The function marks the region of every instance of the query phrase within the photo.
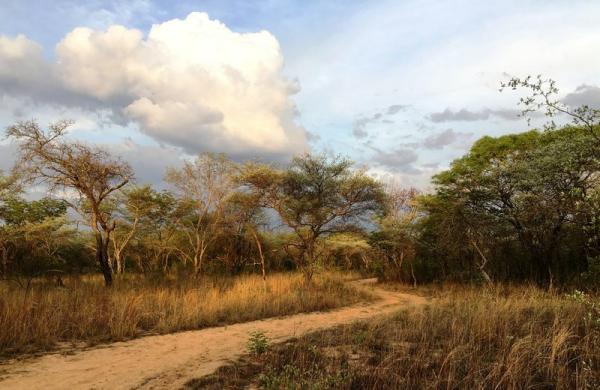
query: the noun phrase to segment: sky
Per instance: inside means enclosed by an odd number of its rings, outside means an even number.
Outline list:
[[[69,137],[100,145],[133,164],[139,183],[160,183],[165,169],[201,152],[223,152],[238,161],[253,159],[283,163],[299,153],[310,152],[346,155],[375,176],[424,190],[431,189],[431,176],[449,167],[450,162],[464,154],[479,137],[525,131],[544,122],[536,117],[530,125],[518,115],[519,92],[499,92],[499,83],[513,76],[542,75],[556,79],[565,103],[600,105],[600,2],[591,0],[449,1],[313,1],[305,0],[225,1],[133,1],[3,0],[0,4],[0,127],[34,118],[43,126],[64,117],[75,121]],[[5,140],[0,141],[0,169],[10,169],[16,146]]]

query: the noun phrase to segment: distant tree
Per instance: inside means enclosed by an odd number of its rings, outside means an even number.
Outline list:
[[[414,270],[414,264],[416,252],[416,244],[418,232],[416,226],[418,215],[417,197],[420,193],[414,188],[403,189],[391,183],[386,186],[386,213],[377,220],[379,229],[371,234],[369,242],[377,251],[382,258],[387,260],[392,272],[387,272],[385,277],[399,280],[403,280],[403,265],[408,264],[413,284],[416,286],[417,281]]]
[[[129,183],[134,175],[128,163],[112,158],[105,150],[65,139],[66,131],[73,122],[61,121],[50,125],[47,131],[42,130],[35,121],[27,121],[8,127],[5,133],[11,138],[17,140],[20,154],[14,170],[28,180],[47,185],[50,191],[62,190],[68,197],[71,193],[78,198],[78,202],[68,202],[86,217],[95,237],[96,259],[103,274],[106,286],[112,286],[112,273],[108,257],[111,235],[115,228],[115,224],[111,214],[105,206],[109,196]]]
[[[297,265],[303,271],[307,284],[311,281],[317,261],[321,255],[317,243],[323,237],[337,233],[352,231],[369,222],[373,214],[380,212],[383,208],[384,193],[381,184],[361,171],[352,170],[352,163],[348,160],[337,158],[330,159],[323,155],[307,155],[293,158],[291,165],[286,170],[279,170],[263,164],[248,164],[242,172],[242,180],[246,189],[257,196],[263,206],[273,208],[282,220],[294,233],[296,240],[287,244],[288,253],[295,259]]]
[[[347,270],[356,269],[363,269],[366,271],[371,271],[369,253],[371,248],[364,234],[350,233],[339,233],[327,237],[322,243],[323,251],[327,257],[337,261],[337,266],[344,266]]]
[[[1,169],[0,172],[0,206],[7,199],[13,198],[12,196],[21,192],[20,188],[18,186],[17,177],[13,175],[9,176],[5,176]]]
[[[27,201],[19,197],[13,195],[5,200],[0,207],[0,215],[5,224],[10,225],[23,225],[26,223],[38,223],[48,218],[53,218],[63,216],[66,212],[67,204],[64,200],[54,199],[46,197],[39,200]]]
[[[9,260],[10,255],[12,238],[14,237],[13,230],[6,221],[10,218],[10,209],[9,204],[14,198],[20,194],[20,190],[16,185],[16,181],[14,176],[4,176],[1,170],[0,173],[0,259],[2,276],[7,277]]]
[[[166,181],[174,187],[181,200],[180,204],[182,212],[178,222],[185,237],[185,247],[175,248],[185,259],[193,265],[195,275],[199,276],[202,271],[203,262],[209,247],[216,239],[220,228],[223,222],[226,201],[234,189],[235,164],[223,155],[202,154],[193,161],[186,161],[181,169],[171,168],[167,170]]]
[[[151,270],[156,271],[167,272],[174,252],[177,247],[177,237],[183,235],[179,230],[178,222],[181,217],[181,211],[177,201],[171,192],[164,190],[159,192],[152,190],[149,198],[143,197],[145,206],[144,214],[138,221],[136,234],[132,238],[132,242],[130,245],[136,248],[130,248],[139,269],[144,272]]]
[[[115,206],[114,215],[116,226],[112,238],[112,251],[110,254],[114,261],[113,268],[118,275],[124,273],[124,262],[123,255],[125,251],[134,237],[138,232],[140,224],[146,223],[151,214],[156,213],[161,206],[161,200],[160,193],[152,189],[148,184],[144,186],[128,188],[116,194],[113,200]]]
[[[232,248],[230,256],[234,272],[239,272],[253,254],[253,252],[258,254],[258,263],[254,260],[252,264],[259,264],[263,278],[266,279],[266,268],[262,242],[261,243],[260,230],[261,226],[267,225],[267,220],[264,214],[260,203],[260,199],[255,194],[239,191],[237,191],[228,198],[225,210],[224,225],[222,233],[232,238]],[[249,249],[250,245],[257,247],[255,252]]]
[[[67,204],[61,200],[47,198],[31,201],[25,200],[13,193],[6,197],[0,204],[0,253],[2,261],[2,274],[6,277],[10,273],[16,276],[38,276],[53,269],[56,271],[64,265],[65,260],[62,255],[70,244],[71,240],[75,237],[75,231],[69,227],[65,217]]]

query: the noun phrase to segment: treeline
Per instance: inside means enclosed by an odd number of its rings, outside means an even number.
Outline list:
[[[366,235],[366,226],[385,210],[385,195],[381,184],[361,171],[354,170],[349,160],[307,154],[296,158],[284,169],[260,163],[238,164],[222,155],[203,154],[177,168],[168,168],[164,178],[170,189],[160,191],[149,186],[136,186],[130,166],[97,147],[71,141],[64,137],[71,122],[59,122],[44,130],[34,121],[19,123],[6,129],[8,136],[18,141],[20,156],[10,176],[3,178],[0,202],[0,248],[2,276],[7,279],[48,275],[60,279],[61,274],[88,272],[100,268],[107,286],[112,284],[113,276],[129,272],[139,272],[149,275],[163,275],[174,273],[198,277],[208,272],[234,274],[250,271],[260,271],[264,277],[268,270],[300,269],[309,284],[316,269],[334,257],[349,268],[358,238]],[[25,200],[23,190],[28,184],[49,191],[54,197],[31,201]],[[326,245],[325,240],[334,240],[336,244]],[[350,238],[339,234],[353,234]]]
[[[168,168],[165,178],[169,191],[136,185],[130,166],[97,147],[68,140],[64,135],[70,123],[62,121],[42,130],[36,122],[23,122],[7,128],[7,135],[16,141],[21,154],[12,172],[0,179],[0,271],[5,279],[50,275],[60,280],[60,274],[101,271],[108,286],[115,275],[131,272],[155,275],[177,274],[199,277],[206,273],[234,274],[293,269],[302,270],[307,284],[319,267],[332,266],[358,270],[384,278],[415,284],[437,280],[496,282],[536,282],[542,285],[570,283],[593,286],[600,278],[600,203],[598,110],[582,107],[572,110],[550,97],[557,91],[551,80],[511,79],[507,87],[531,89],[532,96],[522,101],[526,106],[544,107],[550,116],[558,112],[573,121],[565,126],[498,137],[482,137],[465,156],[454,161],[449,169],[433,177],[435,192],[425,194],[377,181],[345,159],[314,155],[299,156],[283,167],[253,162],[239,164],[221,155],[203,154],[177,168]],[[23,191],[33,187],[47,190],[53,197],[32,201],[25,200]]]

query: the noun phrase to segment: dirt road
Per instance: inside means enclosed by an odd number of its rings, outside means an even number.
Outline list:
[[[393,312],[403,306],[423,304],[426,299],[414,295],[387,291],[371,286],[371,280],[361,280],[353,283],[372,290],[380,299],[372,303],[356,305],[330,311],[294,315],[213,328],[156,336],[150,336],[81,351],[68,355],[55,353],[36,358],[0,365],[0,389],[70,389],[177,389],[189,380],[211,373],[226,362],[237,358],[245,352],[249,333],[255,331],[263,331],[271,341],[278,342],[313,331]]]

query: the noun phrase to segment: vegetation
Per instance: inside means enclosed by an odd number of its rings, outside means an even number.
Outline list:
[[[136,184],[131,167],[99,147],[70,140],[67,120],[43,128],[31,121],[10,125],[5,134],[17,143],[21,155],[12,171],[0,177],[0,353],[5,355],[54,349],[61,343],[102,342],[336,307],[369,298],[343,284],[343,280],[317,271],[342,269],[376,277],[394,287],[410,284],[413,289],[445,283],[428,291],[436,297],[431,305],[372,323],[364,323],[312,335],[284,345],[271,345],[264,335],[252,334],[248,347],[254,356],[189,386],[240,387],[251,382],[266,388],[591,388],[600,387],[600,308],[597,295],[600,287],[600,110],[589,107],[567,107],[559,98],[554,81],[530,78],[508,80],[502,88],[525,89],[530,95],[521,99],[524,115],[539,109],[551,119],[545,129],[478,139],[469,151],[433,178],[434,190],[426,193],[377,180],[345,158],[307,154],[295,157],[286,165],[232,161],[223,155],[202,154],[166,171],[164,190]],[[46,197],[33,196],[41,188]]]
[[[284,245],[286,251],[304,273],[306,281],[310,282],[317,262],[322,258],[322,246],[318,245],[324,237],[338,233],[357,230],[366,220],[384,209],[384,194],[381,184],[360,171],[351,171],[351,161],[343,159],[328,160],[325,156],[305,157],[295,157],[288,169],[284,171],[277,170],[269,166],[250,164],[246,166],[241,176],[241,181],[259,201],[261,206],[274,209],[283,222],[294,232],[294,238]]]
[[[476,287],[444,285],[420,291],[434,296],[434,300],[427,307],[403,311],[391,317],[315,333],[271,348],[261,355],[247,355],[235,364],[221,368],[214,375],[188,382],[188,388],[240,388],[253,384],[265,389],[282,389],[314,388],[349,389],[481,388],[521,389],[526,388],[589,389],[600,387],[600,312],[585,301],[593,298],[579,294],[572,296],[544,291],[534,287]]]
[[[95,240],[95,257],[108,287],[113,283],[108,251],[112,233],[117,225],[112,218],[110,211],[103,207],[111,194],[125,186],[130,180],[133,174],[128,164],[111,158],[104,150],[78,143],[65,141],[64,136],[71,122],[63,121],[53,124],[46,133],[35,122],[30,121],[11,126],[6,131],[7,136],[19,141],[20,157],[14,170],[30,182],[37,182],[47,185],[51,191],[75,191],[78,198],[72,205],[85,216]]]
[[[160,334],[247,321],[275,316],[318,310],[325,310],[370,299],[369,295],[346,285],[340,276],[333,274],[319,275],[309,290],[304,289],[301,274],[271,274],[265,285],[259,276],[251,275],[237,278],[217,277],[204,280],[168,278],[161,280],[149,280],[133,276],[116,280],[112,289],[104,289],[95,276],[64,280],[68,288],[57,289],[52,283],[34,282],[27,290],[7,285],[1,286],[2,304],[0,308],[0,351],[3,356],[55,349],[68,343],[84,344],[123,340],[151,334]]]
[[[552,121],[544,132],[533,130],[523,133],[480,138],[466,155],[454,161],[449,169],[433,177],[435,191],[427,194],[376,180],[344,158],[321,155],[299,155],[283,168],[261,163],[237,163],[222,155],[202,154],[165,173],[168,189],[159,191],[149,186],[136,186],[130,167],[101,149],[69,140],[65,132],[72,123],[63,121],[43,130],[34,122],[23,122],[7,128],[7,136],[19,142],[20,157],[11,175],[0,180],[0,247],[2,276],[24,285],[26,279],[52,272],[61,286],[61,274],[86,273],[99,268],[108,287],[116,276],[129,272],[147,275],[177,273],[201,277],[205,274],[236,274],[259,271],[266,280],[268,271],[301,270],[308,286],[316,269],[326,266],[342,267],[376,275],[383,280],[419,283],[437,280],[499,282],[535,282],[541,286],[571,286],[590,289],[597,285],[600,266],[600,163],[597,131],[600,125],[597,108],[565,106],[556,96],[558,90],[552,80],[526,78],[508,80],[502,88],[526,88],[532,95],[521,100],[525,114],[542,108],[549,117],[559,113],[573,121],[558,126]],[[20,192],[33,182],[47,187],[48,198],[29,201]],[[66,206],[76,210],[80,218],[71,218]],[[78,228],[82,221],[89,228]]]

